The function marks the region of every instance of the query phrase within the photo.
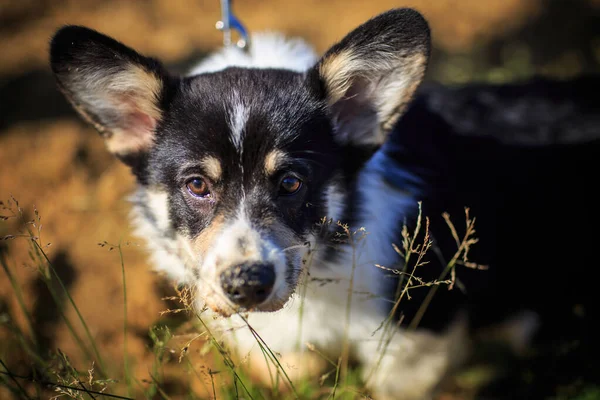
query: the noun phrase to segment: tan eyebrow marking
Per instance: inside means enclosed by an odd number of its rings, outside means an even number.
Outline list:
[[[273,150],[266,156],[264,166],[265,171],[268,176],[273,175],[282,164],[289,159],[287,154],[280,150]]]
[[[200,162],[206,174],[210,179],[214,181],[218,181],[221,177],[222,173],[222,169],[220,161],[215,157],[211,156],[207,156]]]

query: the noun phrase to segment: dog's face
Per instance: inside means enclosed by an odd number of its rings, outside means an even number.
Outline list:
[[[149,195],[162,199],[158,208],[148,206],[150,214],[161,213],[160,209],[168,209],[169,229],[184,241],[192,256],[188,263],[195,276],[195,283],[206,304],[224,314],[232,311],[232,305],[263,310],[276,310],[285,303],[294,287],[300,270],[302,246],[315,221],[328,213],[326,206],[328,188],[335,184],[335,176],[341,165],[339,145],[333,140],[331,124],[322,102],[314,95],[302,74],[279,70],[228,69],[222,72],[189,78],[182,81],[156,133],[153,146],[148,152],[145,170]]]
[[[429,53],[429,32],[425,20],[414,10],[392,10],[365,23],[329,50],[313,68],[303,73],[273,69],[228,68],[217,72],[182,78],[169,75],[158,62],[140,55],[116,41],[86,28],[66,27],[58,32],[51,43],[51,64],[59,85],[77,111],[100,131],[106,140],[108,149],[131,167],[142,189],[140,200],[148,218],[163,235],[177,241],[186,251],[181,257],[201,298],[215,311],[227,316],[237,310],[273,311],[282,307],[295,289],[302,266],[302,254],[315,224],[325,216],[339,218],[343,215],[332,215],[352,192],[353,179],[369,156],[384,142],[387,134],[403,111],[423,77]]]

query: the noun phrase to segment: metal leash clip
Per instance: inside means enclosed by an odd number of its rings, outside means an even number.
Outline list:
[[[247,50],[249,45],[249,36],[247,31],[241,23],[235,16],[231,10],[231,4],[232,0],[221,0],[221,6],[222,16],[221,20],[216,23],[216,28],[223,32],[224,37],[223,41],[225,46],[229,46],[232,45],[232,29],[237,31],[241,38],[235,44],[239,49]]]

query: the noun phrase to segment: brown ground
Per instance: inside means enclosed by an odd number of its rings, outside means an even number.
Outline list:
[[[123,304],[121,268],[117,251],[98,246],[99,242],[133,242],[127,222],[129,207],[125,198],[134,185],[128,170],[107,154],[99,137],[75,118],[55,91],[47,69],[47,43],[53,32],[62,24],[83,24],[111,35],[144,53],[157,56],[172,65],[220,44],[221,36],[213,27],[220,14],[218,1],[181,0],[125,1],[89,0],[54,1],[50,0],[0,1],[0,200],[6,202],[12,194],[18,200],[28,219],[33,218],[33,205],[39,210],[43,221],[42,242],[52,244],[47,251],[89,327],[104,358],[113,366],[112,376],[122,376],[123,340]],[[304,37],[322,51],[365,19],[389,8],[401,5],[417,7],[431,22],[436,53],[430,77],[450,81],[465,81],[474,77],[501,80],[541,72],[566,76],[597,68],[600,56],[600,35],[594,37],[581,21],[589,21],[589,14],[600,6],[598,1],[577,1],[565,11],[548,13],[552,1],[489,0],[485,1],[428,0],[378,1],[344,0],[301,0],[285,1],[239,0],[234,3],[236,12],[251,31],[270,29]],[[74,365],[87,369],[89,364],[71,338],[28,255],[28,243],[23,239],[0,242],[0,256],[4,255],[23,292],[25,303],[34,316],[34,333],[28,331],[9,279],[0,278],[0,320],[8,315],[14,323],[49,349],[59,348],[70,356]],[[131,243],[124,246],[127,285],[129,330],[127,344],[134,376],[150,381],[149,370],[155,355],[149,350],[148,328],[160,320],[159,312],[170,306],[160,298],[173,291],[149,270],[142,248]],[[0,326],[0,356],[16,373],[28,373],[26,358],[17,348],[17,337],[3,322]],[[552,38],[553,31],[543,19],[556,14],[571,18],[560,37],[572,34],[571,41],[544,44],[544,37]],[[0,237],[17,232],[22,227],[12,219],[0,223]],[[83,337],[83,332],[72,307],[64,305],[63,310]],[[165,374],[177,376],[177,365],[169,364]],[[200,394],[206,391],[197,381],[191,385]],[[539,44],[543,52],[538,54],[527,46]],[[183,391],[169,387],[171,399]],[[0,384],[0,399],[8,396]]]

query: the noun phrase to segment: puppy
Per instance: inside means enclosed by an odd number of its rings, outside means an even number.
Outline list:
[[[443,120],[444,104],[434,110],[438,95],[412,107],[403,125],[396,122],[405,113],[424,76],[430,52],[430,34],[427,22],[413,9],[395,9],[382,14],[362,24],[318,58],[305,43],[270,35],[254,36],[249,52],[229,47],[207,58],[187,76],[173,76],[159,63],[106,36],[83,27],[69,26],[60,29],[51,41],[51,66],[61,90],[83,118],[95,126],[105,139],[108,150],[130,167],[139,185],[132,202],[136,233],[147,241],[156,270],[164,272],[174,281],[193,288],[198,313],[219,340],[224,340],[241,358],[249,358],[256,371],[275,367],[274,356],[291,378],[300,378],[323,367],[324,361],[317,352],[336,359],[341,356],[359,362],[364,380],[376,398],[420,399],[429,397],[448,370],[465,356],[467,340],[465,319],[453,309],[443,313],[441,328],[434,332],[426,329],[382,328],[392,309],[397,282],[389,276],[402,269],[403,258],[392,244],[401,245],[403,224],[416,221],[419,201],[424,200],[424,210],[438,216],[449,208],[446,198],[460,214],[473,198],[471,190],[448,185],[449,166],[457,165],[444,151],[445,137],[457,134],[447,125],[439,137],[434,134],[432,115]],[[272,351],[266,358],[259,342],[266,344]],[[427,132],[416,133],[421,122]]]

